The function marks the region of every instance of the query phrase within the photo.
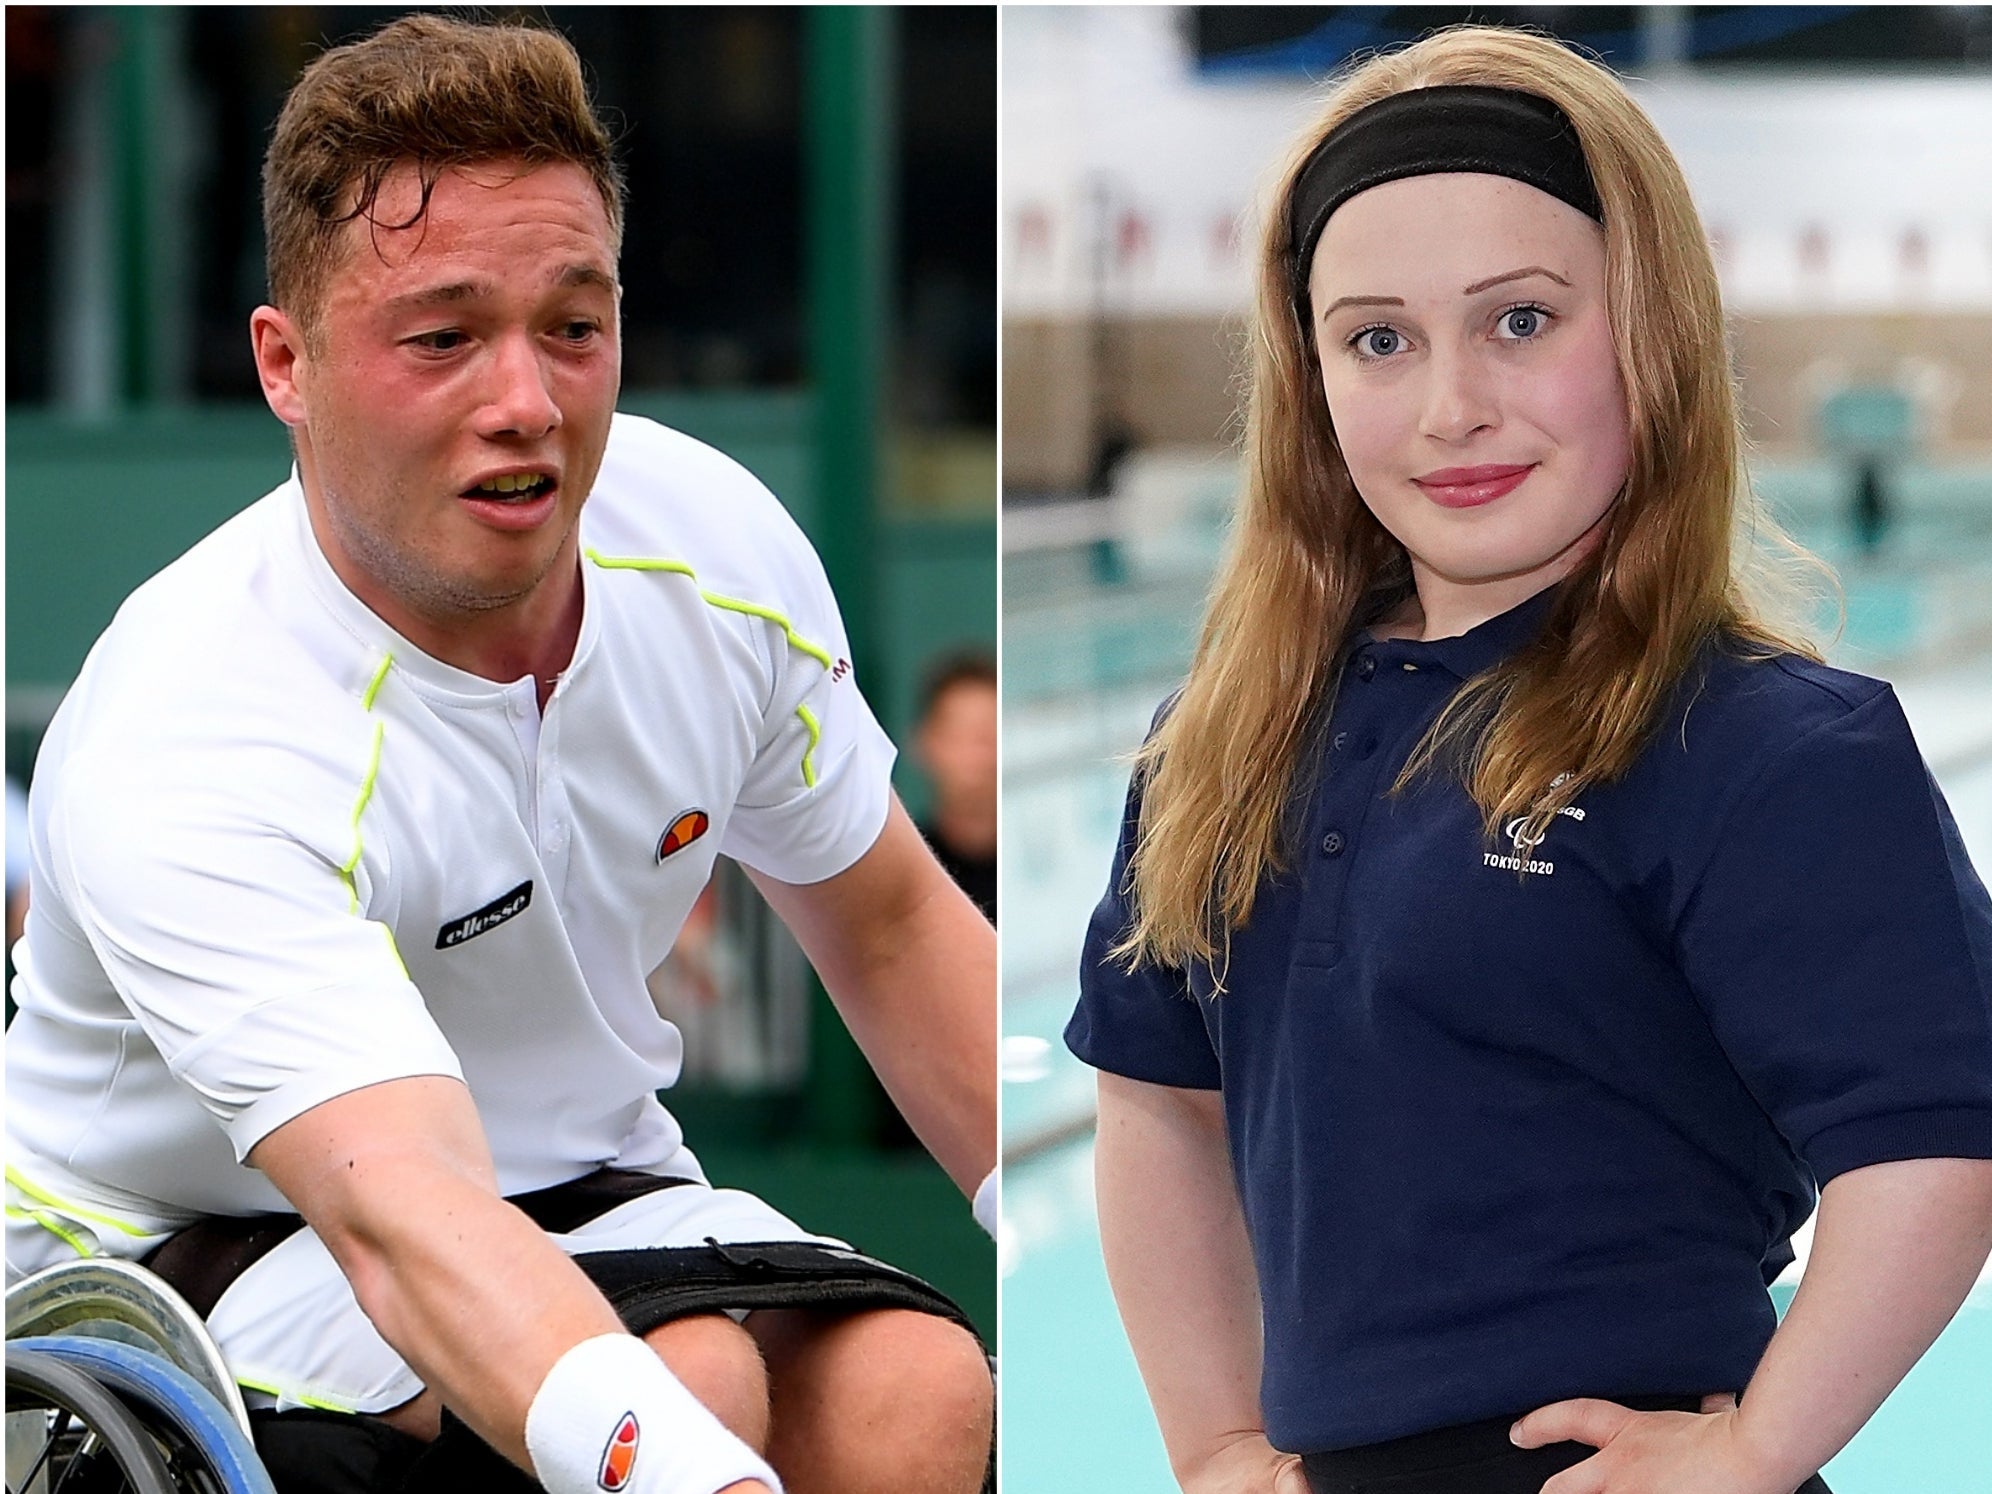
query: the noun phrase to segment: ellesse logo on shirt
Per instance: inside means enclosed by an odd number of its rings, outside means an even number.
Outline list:
[[[710,816],[702,809],[692,808],[677,815],[660,838],[655,851],[655,861],[660,863],[705,835],[710,827]]]
[[[530,904],[534,883],[529,879],[475,911],[441,927],[438,932],[435,947],[439,950],[455,947],[494,928],[524,911]]]

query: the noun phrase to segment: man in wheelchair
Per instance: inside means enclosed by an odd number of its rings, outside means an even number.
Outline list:
[[[675,1080],[682,1048],[645,989],[721,851],[739,860],[798,938],[902,1112],[988,1223],[995,1147],[994,933],[935,863],[888,787],[891,748],[854,684],[836,605],[809,545],[770,494],[728,458],[662,426],[618,414],[621,177],[570,46],[553,32],[412,16],[314,61],[286,101],[264,167],[270,298],[250,322],[259,379],[296,452],[293,476],[133,594],[94,650],[46,736],[31,807],[34,893],[8,1045],[8,1278],[81,1253],[144,1260],[197,1304],[259,1416],[278,1486],[582,1491],[969,1490],[984,1478],[994,1397],[982,1348],[941,1294],[706,1178],[656,1091]]]

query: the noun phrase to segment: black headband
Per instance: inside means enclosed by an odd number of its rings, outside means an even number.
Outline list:
[[[1460,172],[1506,176],[1551,194],[1602,224],[1603,213],[1577,133],[1560,107],[1537,95],[1506,88],[1449,85],[1417,89],[1391,95],[1354,113],[1322,140],[1299,172],[1289,199],[1288,228],[1296,303],[1305,309],[1312,254],[1331,214],[1352,196],[1387,182],[1419,175]]]

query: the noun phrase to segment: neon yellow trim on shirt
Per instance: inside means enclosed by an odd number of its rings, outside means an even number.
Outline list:
[[[797,633],[787,617],[774,609],[700,588],[700,597],[712,606],[769,621],[780,627],[790,645],[818,662],[826,669],[834,669],[835,661],[828,651]],[[696,574],[690,566],[678,561],[632,557],[606,557],[591,548],[584,553],[601,568],[667,572],[683,575],[697,582]]]
[[[403,976],[411,979],[404,960],[400,954],[392,929],[383,922],[380,926],[388,941],[391,953]]]
[[[587,548],[584,552],[591,561],[601,568],[664,572],[681,574],[696,581],[696,573],[688,564],[671,560],[634,557],[608,557],[591,548]]]
[[[384,723],[376,721],[369,765],[352,813],[353,843],[352,854],[340,869],[340,875],[349,892],[349,911],[358,914],[360,905],[357,890],[356,871],[363,853],[361,821],[375,788],[379,770],[384,739]],[[363,697],[363,704],[370,711],[392,663],[392,656],[388,655],[382,660]]]
[[[308,1408],[344,1414],[355,1414],[354,1409],[350,1404],[323,1399],[263,1383],[238,1375],[235,1382],[244,1389],[271,1396],[281,1402],[288,1401]]]
[[[392,654],[384,656],[362,697],[363,709],[371,713],[378,694],[388,674],[392,664]]]
[[[89,1258],[96,1252],[85,1245],[79,1236],[62,1227],[53,1216],[42,1211],[8,1206],[5,1211],[7,1218],[29,1220],[52,1233],[75,1251],[80,1257]]]
[[[772,622],[781,627],[789,644],[820,663],[826,670],[834,668],[835,661],[828,651],[797,634],[787,618],[771,609],[746,601],[728,597],[702,589],[700,595],[713,606]]]
[[[821,731],[817,717],[804,705],[798,705],[796,713],[809,733],[809,744],[802,757],[802,773],[806,787],[815,788],[816,776],[812,761],[812,755],[820,741]]]
[[[129,1224],[113,1217],[74,1206],[28,1179],[13,1166],[9,1164],[4,1171],[5,1180],[28,1197],[80,1222],[109,1227],[132,1238],[143,1238],[153,1232]],[[30,1210],[30,1215],[47,1227],[46,1222]]]
[[[825,670],[834,670],[836,662],[827,650],[798,634],[787,617],[771,608],[701,588],[698,593],[708,605],[770,622],[781,628],[789,645],[818,662]],[[672,573],[685,576],[697,584],[696,572],[684,562],[640,557],[608,557],[589,547],[584,552],[590,561],[602,568]],[[820,723],[805,705],[798,705],[795,712],[809,734],[809,743],[802,757],[802,773],[806,788],[815,788],[816,780],[812,757],[821,737]]]

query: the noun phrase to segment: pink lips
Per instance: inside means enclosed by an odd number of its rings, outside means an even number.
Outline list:
[[[1489,464],[1478,466],[1442,469],[1412,479],[1425,495],[1441,506],[1451,508],[1471,508],[1491,502],[1514,490],[1534,469],[1535,464]]]

